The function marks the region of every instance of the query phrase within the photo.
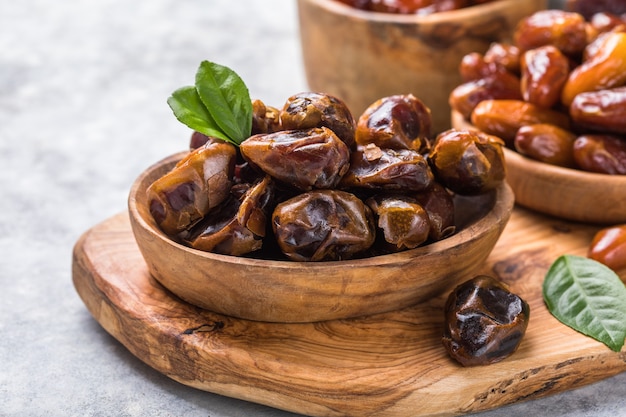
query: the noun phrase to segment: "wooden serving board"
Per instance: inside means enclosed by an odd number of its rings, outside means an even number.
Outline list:
[[[626,371],[626,350],[615,353],[602,344],[563,325],[549,314],[542,301],[541,286],[547,268],[562,253],[585,255],[590,241],[597,228],[548,218],[517,207],[482,272],[500,277],[531,305],[530,325],[518,351],[502,362],[483,367],[463,368],[447,356],[440,339],[443,321],[442,307],[447,294],[410,308],[363,318],[300,324],[283,324],[246,321],[216,314],[185,303],[159,285],[149,274],[134,240],[126,213],[119,214],[89,229],[74,246],[73,278],[76,289],[89,310],[98,322],[137,357],[158,371],[183,384],[203,390],[312,416],[449,416],[489,409],[574,388]]]

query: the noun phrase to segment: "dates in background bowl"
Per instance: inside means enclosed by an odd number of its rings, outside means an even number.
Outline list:
[[[528,157],[547,163],[612,175],[620,174],[626,170],[622,156],[626,149],[626,19],[604,13],[595,15],[589,22],[581,14],[560,10],[542,10],[520,21],[514,35],[515,45],[493,44],[484,54],[474,53],[465,57],[459,68],[461,74],[470,79],[455,89],[450,96],[450,107],[460,113],[478,129],[503,138],[508,147]],[[571,137],[599,133],[615,138],[608,147],[578,145],[579,151],[574,151]],[[537,140],[529,140],[532,131],[526,127],[535,124],[554,125],[552,131],[546,126],[540,127],[541,133]],[[505,85],[502,80],[516,78],[521,99],[513,97],[516,93],[511,80]],[[585,157],[571,158],[573,152],[583,153]],[[511,66],[512,62],[520,62],[518,67]],[[517,52],[518,61],[510,57]],[[584,162],[594,160],[593,166]],[[518,134],[521,128],[527,129]]]

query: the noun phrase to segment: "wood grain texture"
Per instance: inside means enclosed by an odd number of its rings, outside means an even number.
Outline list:
[[[137,357],[158,371],[187,386],[313,416],[451,416],[493,408],[574,388],[626,371],[626,350],[617,353],[561,324],[549,314],[542,301],[541,282],[548,267],[558,255],[566,253],[584,255],[597,228],[548,218],[517,207],[508,225],[481,272],[500,277],[531,304],[531,318],[527,333],[517,352],[502,362],[484,367],[463,368],[447,356],[440,341],[443,319],[442,309],[446,293],[410,308],[360,318],[311,323],[287,324],[246,321],[217,314],[187,304],[163,288],[150,276],[132,235],[127,214],[119,214],[87,230],[74,247],[73,278],[75,287],[88,309],[98,322]]]

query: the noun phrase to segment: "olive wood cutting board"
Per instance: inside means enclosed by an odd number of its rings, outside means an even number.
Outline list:
[[[563,325],[550,315],[542,301],[541,284],[548,267],[561,253],[584,255],[597,227],[552,219],[516,207],[504,232],[481,272],[499,277],[528,302],[531,309],[529,328],[517,352],[500,363],[480,367],[464,368],[448,357],[441,343],[445,294],[410,308],[361,318],[302,324],[285,324],[247,321],[216,314],[187,304],[163,288],[150,276],[134,239],[127,214],[121,213],[89,229],[75,244],[73,257],[73,280],[77,292],[99,324],[138,358],[156,370],[181,383],[198,389],[312,416],[451,416],[495,408],[503,405],[553,394],[591,383],[626,371],[626,348],[618,352]]]

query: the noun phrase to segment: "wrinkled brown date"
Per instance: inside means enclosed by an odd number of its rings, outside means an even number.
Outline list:
[[[429,238],[435,242],[451,235],[456,232],[455,217],[455,206],[453,196],[447,189],[437,182],[435,182],[426,190],[414,195],[419,204],[425,209],[428,215],[430,224]]]
[[[550,124],[535,124],[521,127],[518,131],[515,138],[514,143],[515,150],[521,154],[542,162],[554,165],[572,168],[576,168],[573,152],[573,144],[576,138],[575,134],[569,131]]]
[[[290,259],[296,261],[328,261],[349,259],[371,247],[375,239],[375,226],[371,210],[358,198],[350,193],[337,190],[317,190],[301,194],[277,205],[272,214],[272,226],[278,244],[282,252]]]
[[[516,44],[522,52],[539,47],[547,45],[552,45],[556,47],[565,54],[571,56],[575,56],[581,53],[587,44],[587,34],[586,23],[584,19],[580,14],[556,9],[538,11],[537,12],[521,20],[518,24],[514,33],[514,40]]]
[[[224,201],[228,195],[232,183],[231,179],[233,174],[236,158],[236,150],[233,145],[220,141],[210,142],[191,152],[184,158],[169,172],[151,184],[147,190],[147,199],[150,212],[159,227],[168,235],[176,235],[198,221],[210,210]]]
[[[488,365],[502,360],[508,357],[516,351],[524,336],[528,325],[530,313],[529,305],[517,295],[510,292],[508,288],[501,282],[489,276],[480,275],[456,287],[450,294],[445,305],[445,325],[442,341],[450,356],[464,366]]]
[[[544,108],[551,108],[560,102],[561,96],[561,92],[568,78],[570,70],[569,65],[569,59],[558,49],[551,45],[545,46],[526,51],[522,56],[521,67],[521,92],[524,100]]]
[[[347,145],[331,130],[325,127],[302,130],[291,130],[251,136],[240,144],[240,151],[244,159],[281,182],[302,190],[310,190],[314,188],[334,188],[338,183],[349,167],[350,151]]]
[[[597,131],[626,135],[626,87],[617,87],[617,88],[581,93],[575,97],[570,107],[570,115],[575,125],[584,128]]]
[[[573,145],[574,159],[580,168],[587,171],[612,175],[626,175],[626,139],[611,135],[595,135],[589,134],[580,136],[575,140]]]
[[[626,271],[626,224],[624,224],[600,229],[594,236],[588,251],[588,257],[602,263],[616,272]]]
[[[521,100],[484,100],[477,105],[472,113],[471,120],[475,127],[489,134],[497,136],[503,139],[506,143],[508,147],[512,148],[515,136],[519,128],[525,125],[543,123],[553,124],[564,129],[569,129],[570,125],[570,120],[567,114],[551,109],[545,109]]]
[[[312,92],[304,92],[289,97],[285,103],[280,113],[280,120],[283,130],[301,130],[305,129],[326,127],[333,131],[349,148],[353,147],[355,140],[354,138],[356,125],[353,116],[345,103],[338,98],[331,95]]]
[[[505,179],[505,172],[504,155],[502,149],[504,144],[500,138],[480,132],[459,131],[452,129],[441,133],[437,138],[429,157],[429,162],[435,176],[441,184],[456,193],[466,195],[479,194],[495,188]]]
[[[428,139],[431,133],[432,119],[430,109],[419,99],[412,94],[391,96],[380,99],[370,105],[358,119],[355,138],[357,144],[362,146],[372,143],[382,148],[401,149],[413,149],[422,151],[428,148]]]
[[[380,195],[370,198],[365,202],[372,210],[377,221],[378,228],[382,231],[382,237],[385,243],[385,247],[392,251],[396,251],[415,248],[422,244],[428,239],[430,230],[430,223],[428,215],[425,209],[414,199],[410,197],[402,195]]]
[[[263,238],[266,234],[266,227],[270,206],[273,196],[272,179],[266,175],[262,180],[255,184],[249,185],[242,195],[238,196],[232,193],[230,197],[217,207],[209,212],[204,218],[190,229],[182,238],[187,245],[196,249],[206,251],[228,255],[239,256],[261,249],[263,242]]]
[[[382,190],[421,191],[427,189],[433,182],[434,176],[425,157],[416,151],[408,149],[384,149],[372,144],[365,146],[359,146],[352,154],[349,169],[338,185],[342,188],[364,188]]]

